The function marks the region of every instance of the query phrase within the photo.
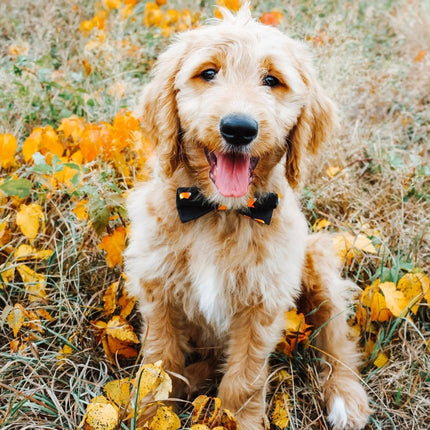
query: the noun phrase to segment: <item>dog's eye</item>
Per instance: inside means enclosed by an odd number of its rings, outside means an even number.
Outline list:
[[[208,69],[201,72],[200,76],[206,81],[210,81],[214,79],[216,77],[217,73],[218,72],[214,69]]]
[[[280,83],[280,81],[275,77],[271,75],[266,75],[263,79],[263,84],[264,86],[275,87],[279,85]]]

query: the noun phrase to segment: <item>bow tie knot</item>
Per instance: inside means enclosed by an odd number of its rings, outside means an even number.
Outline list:
[[[197,187],[182,187],[177,189],[176,202],[178,213],[182,223],[185,223],[198,218],[212,211],[222,211],[227,210],[227,207],[214,203],[208,201],[201,193]],[[237,212],[262,224],[270,224],[272,218],[273,210],[278,206],[279,200],[279,195],[274,193],[267,193],[262,195],[259,195],[249,201],[247,207],[242,209],[237,210]]]

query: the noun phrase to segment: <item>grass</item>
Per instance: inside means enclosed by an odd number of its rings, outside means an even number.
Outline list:
[[[414,267],[430,273],[430,161],[430,52],[418,61],[420,52],[430,49],[430,8],[426,0],[362,0],[355,2],[336,0],[293,0],[288,3],[272,0],[255,3],[255,17],[276,7],[284,12],[283,29],[294,37],[305,40],[313,54],[321,82],[338,105],[341,124],[337,138],[329,142],[313,169],[301,199],[310,225],[320,218],[330,219],[333,229],[348,228],[356,232],[378,230],[372,240],[379,243],[379,252],[345,265],[345,273],[362,287],[381,274],[391,280]],[[43,185],[43,176],[29,172],[26,163],[16,169],[17,176],[29,178],[33,184],[33,193],[26,201],[2,200],[0,226],[5,220],[11,228],[11,238],[3,244],[0,237],[0,267],[18,267],[12,252],[28,241],[13,223],[21,202],[41,204],[46,218],[46,231],[38,235],[33,246],[55,251],[49,259],[29,262],[33,269],[47,276],[46,299],[31,301],[26,285],[18,275],[10,282],[2,279],[0,286],[0,429],[77,429],[91,399],[101,393],[106,381],[132,376],[137,370],[133,360],[118,367],[109,362],[101,346],[96,346],[92,321],[103,318],[103,293],[110,284],[120,278],[121,267],[109,268],[98,246],[100,239],[87,220],[78,220],[72,210],[79,199],[98,196],[102,202],[110,201],[108,230],[127,221],[120,209],[122,192],[129,188],[129,180],[105,162],[88,163],[80,178],[80,192],[72,192],[63,186],[47,192]],[[5,0],[0,5],[0,132],[16,135],[20,145],[37,126],[59,126],[62,119],[76,113],[88,122],[111,121],[120,109],[133,106],[154,60],[168,41],[157,28],[147,28],[142,24],[144,2],[138,3],[127,20],[116,9],[107,15],[104,42],[96,38],[97,31],[86,34],[78,29],[81,23],[94,17],[96,2],[83,0]],[[424,302],[415,316],[373,324],[373,333],[363,333],[363,345],[372,337],[377,342],[363,365],[363,378],[371,396],[374,413],[368,429],[427,430],[430,401],[430,311]],[[284,368],[294,377],[277,387],[290,395],[290,428],[329,428],[320,405],[321,393],[316,370],[318,361],[312,348],[301,348],[291,357],[277,356],[273,369]],[[24,349],[12,353],[10,342],[16,339],[7,322],[8,312],[19,302],[28,310],[47,310],[54,320],[40,319],[44,333],[34,327],[22,328],[17,337]],[[168,7],[202,12],[202,20],[214,14],[209,2],[168,1]],[[373,364],[379,344],[390,361],[380,369]],[[61,360],[57,359],[63,345],[71,346],[73,351]],[[128,320],[136,327],[141,323],[135,311]],[[340,169],[336,175],[327,175],[328,166]],[[12,170],[1,170],[1,180],[12,174]]]

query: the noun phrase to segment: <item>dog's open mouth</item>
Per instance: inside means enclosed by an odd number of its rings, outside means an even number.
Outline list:
[[[210,171],[209,176],[217,188],[220,194],[226,197],[242,197],[247,193],[249,185],[253,179],[253,173],[259,159],[245,154],[240,154],[228,152],[224,153],[217,151],[210,152],[209,150],[205,149],[206,156],[210,166]]]

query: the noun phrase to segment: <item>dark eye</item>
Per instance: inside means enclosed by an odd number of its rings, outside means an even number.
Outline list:
[[[275,87],[279,85],[280,83],[280,81],[275,77],[271,75],[266,75],[263,79],[263,84],[264,86]]]
[[[206,81],[210,81],[214,79],[215,78],[217,74],[217,70],[213,69],[208,69],[201,72],[200,76]]]

